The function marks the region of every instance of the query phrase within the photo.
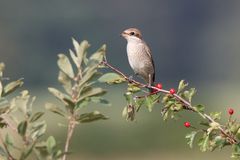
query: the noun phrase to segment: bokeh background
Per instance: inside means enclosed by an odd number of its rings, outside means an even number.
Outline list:
[[[92,45],[90,52],[95,50],[105,42],[108,48],[107,53],[108,61],[129,75],[133,73],[128,65],[125,48],[127,42],[118,35],[127,27],[137,27],[142,31],[145,40],[151,48],[153,55],[157,72],[156,77],[157,81],[163,83],[165,88],[176,87],[179,80],[184,79],[199,90],[193,103],[201,103],[207,105],[207,111],[221,111],[226,118],[226,108],[231,107],[237,111],[236,116],[240,111],[240,73],[240,28],[240,1],[236,0],[227,1],[221,0],[217,1],[201,0],[197,1],[185,0],[173,0],[169,1],[163,0],[125,0],[117,1],[103,0],[99,1],[87,0],[16,1],[4,0],[0,2],[0,61],[5,62],[7,66],[6,75],[14,79],[24,77],[25,84],[24,88],[29,89],[33,95],[38,95],[36,107],[43,110],[45,101],[56,101],[47,91],[47,86],[58,86],[57,79],[58,68],[56,64],[57,54],[61,52],[66,53],[71,46],[71,36],[79,40],[87,39]],[[183,127],[183,121],[197,122],[198,116],[189,113],[183,114],[181,120],[164,122],[160,116],[160,107],[156,107],[151,114],[145,108],[138,114],[136,122],[126,122],[121,116],[121,112],[125,104],[123,96],[124,86],[110,88],[106,86],[111,94],[106,95],[113,103],[112,107],[97,106],[90,106],[89,110],[97,109],[110,116],[110,120],[80,126],[75,132],[72,143],[73,154],[70,159],[84,159],[88,160],[99,159],[154,160],[158,159],[171,160],[210,159],[227,160],[231,156],[228,148],[220,152],[216,151],[211,153],[201,153],[196,146],[192,151],[187,146],[184,136],[189,130]],[[49,127],[48,133],[56,136],[63,144],[67,130],[56,125],[63,120],[54,115],[48,113],[46,117]]]

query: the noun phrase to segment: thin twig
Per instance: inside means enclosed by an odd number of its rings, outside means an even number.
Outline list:
[[[188,101],[183,98],[177,94],[173,94],[172,96],[173,96],[184,105],[184,109],[192,111],[199,114],[199,115],[205,119],[206,119],[210,122],[216,124],[217,128],[221,131],[222,134],[228,138],[230,143],[233,144],[237,144],[238,142],[233,136],[225,131],[226,130],[222,128],[220,124],[213,119],[208,115],[205,113],[199,112],[196,108],[192,106],[191,102]],[[129,78],[123,73],[119,70],[114,67],[107,62],[105,61],[101,62],[115,72],[122,76],[124,79],[130,83],[131,83],[135,84],[144,88],[152,89],[157,92],[156,93],[160,92],[166,94],[170,94],[170,92],[169,91],[164,89],[160,89],[156,87],[147,85],[137,81]]]
[[[62,160],[66,160],[68,152],[69,152],[69,149],[70,141],[72,137],[75,127],[77,123],[76,123],[75,119],[71,118],[69,121],[68,128],[67,136],[65,146],[64,152],[65,152],[63,157]]]

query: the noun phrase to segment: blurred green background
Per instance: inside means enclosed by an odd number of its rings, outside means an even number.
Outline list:
[[[118,35],[125,29],[131,27],[137,27],[142,31],[145,40],[151,48],[155,62],[157,82],[163,83],[165,88],[176,87],[179,80],[184,79],[199,90],[193,102],[207,105],[207,111],[223,111],[223,116],[226,117],[226,108],[233,107],[239,114],[240,93],[239,95],[240,67],[240,23],[239,19],[240,11],[240,1],[235,0],[229,1],[217,1],[201,0],[197,1],[185,0],[174,0],[170,1],[162,0],[135,0],[129,1],[125,0],[117,1],[103,0],[99,1],[87,0],[16,1],[4,0],[0,2],[0,60],[6,63],[7,67],[6,76],[16,79],[20,77],[26,78],[24,88],[29,89],[33,95],[38,95],[36,107],[43,109],[45,101],[56,101],[47,91],[47,86],[58,86],[57,79],[58,69],[56,63],[58,53],[62,52],[66,53],[71,46],[71,36],[79,40],[87,39],[92,45],[90,52],[95,50],[104,43],[108,45],[107,56],[109,62],[129,75],[133,73],[128,65],[125,48],[127,42]],[[201,153],[196,146],[193,150],[188,149],[184,136],[190,130],[183,127],[183,121],[190,121],[194,124],[199,120],[198,116],[187,113],[182,114],[181,120],[164,122],[160,116],[160,107],[156,106],[151,114],[145,108],[138,114],[136,122],[127,122],[120,116],[125,103],[122,93],[124,93],[124,86],[112,87],[105,86],[111,94],[106,95],[113,103],[112,107],[96,106],[90,106],[88,110],[99,110],[110,116],[110,120],[93,123],[79,126],[74,135],[71,148],[73,152],[71,159],[83,159],[90,160],[95,159],[106,160],[110,159],[153,160],[159,159],[170,160],[210,159],[227,160],[231,156],[228,149],[211,153]],[[45,117],[48,122],[48,133],[55,135],[60,141],[62,146],[65,140],[66,129],[56,125],[63,121],[58,117],[49,113]]]

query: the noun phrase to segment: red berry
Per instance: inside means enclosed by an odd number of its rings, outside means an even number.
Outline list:
[[[228,111],[229,115],[233,115],[234,111],[232,108],[229,108]]]
[[[162,85],[163,84],[159,83],[155,85],[156,88],[161,89],[162,89]]]
[[[172,93],[172,95],[176,93],[175,89],[173,88],[172,87],[169,91],[171,95]]]
[[[188,128],[191,126],[190,122],[184,122],[184,126]]]

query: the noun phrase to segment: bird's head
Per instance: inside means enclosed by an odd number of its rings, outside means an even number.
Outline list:
[[[131,28],[124,30],[121,34],[121,36],[125,38],[128,42],[131,41],[141,41],[142,39],[142,35],[139,29],[135,28]]]

